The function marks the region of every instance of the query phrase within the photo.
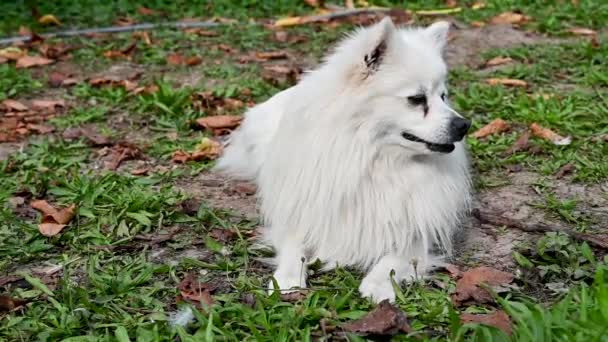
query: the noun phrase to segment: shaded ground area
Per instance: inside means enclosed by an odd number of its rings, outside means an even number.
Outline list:
[[[608,215],[608,82],[608,48],[598,27],[608,15],[608,8],[594,2],[570,3],[557,7],[495,1],[481,4],[412,3],[406,12],[400,3],[390,14],[401,24],[426,24],[441,17],[454,23],[446,56],[452,70],[450,97],[456,109],[473,119],[475,131],[490,126],[502,127],[500,131],[467,139],[476,180],[474,208],[501,217],[491,223],[468,218],[459,237],[453,265],[413,284],[402,284],[396,304],[375,306],[358,296],[359,272],[343,269],[321,274],[312,266],[311,291],[285,297],[265,293],[271,269],[261,261],[272,254],[254,243],[259,223],[253,185],[231,181],[209,171],[228,132],[238,125],[238,117],[248,108],[296,82],[303,70],[313,67],[341,34],[360,24],[367,25],[383,15],[364,14],[339,21],[273,28],[273,20],[282,16],[310,14],[314,9],[302,1],[260,6],[250,13],[260,25],[248,25],[243,18],[251,6],[220,0],[213,4],[192,2],[183,15],[209,19],[200,9],[213,10],[224,24],[229,16],[241,22],[212,28],[142,32],[47,40],[0,48],[0,194],[3,201],[0,241],[0,338],[8,340],[57,340],[78,336],[84,340],[311,340],[355,339],[375,334],[392,335],[395,340],[412,340],[418,337],[457,340],[483,338],[524,340],[545,328],[566,339],[580,333],[593,339],[607,323],[598,312],[608,299],[596,294],[604,285]],[[119,7],[99,5],[100,16],[90,22],[108,26],[119,17],[156,22],[174,18],[183,2],[149,8],[134,3]],[[68,0],[38,6],[39,11],[56,15],[67,26],[84,27],[88,11],[85,7],[79,17]],[[1,25],[2,33],[15,34],[19,23],[38,32],[60,30],[24,19]],[[3,4],[0,8],[26,19],[19,6]],[[39,58],[30,67],[18,67],[25,56]],[[545,133],[549,131],[571,142],[561,145]],[[484,291],[482,283],[490,285],[494,294]]]

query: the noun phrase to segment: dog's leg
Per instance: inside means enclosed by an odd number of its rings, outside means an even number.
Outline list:
[[[286,293],[295,291],[297,290],[288,290],[295,287],[298,288],[306,288],[307,266],[307,262],[303,248],[297,241],[287,241],[277,248],[277,254],[276,258],[277,262],[277,268],[274,274],[274,276],[282,293]],[[269,284],[270,294],[274,289],[272,279]]]
[[[393,278],[398,285],[402,280],[411,281],[423,277],[431,265],[431,261],[432,257],[423,248],[416,248],[405,255],[393,254],[389,254],[380,259],[378,263],[372,267],[362,281],[359,290],[362,296],[370,298],[374,302],[378,303],[387,298],[391,302],[395,302],[395,292],[392,285],[391,276],[391,272],[394,271]]]

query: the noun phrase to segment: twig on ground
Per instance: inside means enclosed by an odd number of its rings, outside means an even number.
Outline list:
[[[531,224],[507,217],[501,215],[495,212],[485,209],[476,208],[472,210],[472,215],[482,223],[484,223],[496,226],[505,226],[509,228],[514,228],[528,232],[559,232],[564,233],[573,238],[582,241],[584,241],[594,246],[599,247],[604,249],[608,249],[608,240],[602,235],[598,235],[576,232],[569,228],[555,224],[551,225],[541,223]]]

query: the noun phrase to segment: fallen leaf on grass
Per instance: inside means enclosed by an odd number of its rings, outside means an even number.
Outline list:
[[[116,170],[120,165],[123,161],[135,159],[140,158],[142,154],[139,148],[129,143],[123,142],[112,147],[110,151],[110,156],[109,160],[105,164],[105,168],[109,170]]]
[[[189,161],[195,161],[214,160],[221,154],[222,148],[221,144],[219,142],[212,140],[208,138],[203,138],[202,142],[198,145],[196,150],[192,153],[186,152],[182,150],[175,151],[172,157],[172,161],[176,163],[185,163]]]
[[[19,47],[6,47],[8,48],[0,49],[0,57],[9,60],[15,61],[26,56],[26,51],[18,48]]]
[[[360,319],[346,323],[341,327],[346,331],[355,333],[362,336],[375,335],[393,336],[401,332],[405,333],[409,333],[412,331],[408,323],[405,313],[400,309],[389,303],[388,300],[384,300],[379,303],[378,307],[364,317]]]
[[[137,42],[134,42],[125,48],[121,50],[113,50],[107,51],[103,53],[104,57],[109,58],[124,58],[128,60],[132,59],[132,55],[136,49],[137,47]]]
[[[199,126],[212,132],[217,135],[220,135],[220,133],[224,133],[225,130],[232,130],[238,127],[243,119],[244,118],[240,116],[226,115],[217,115],[215,116],[209,116],[197,119],[196,122]]]
[[[0,295],[0,313],[5,313],[10,312],[28,303],[30,301],[18,299],[5,295]]]
[[[49,74],[48,78],[48,82],[51,87],[71,86],[77,84],[78,82],[76,79],[62,73],[56,71]]]
[[[550,128],[545,128],[536,123],[531,123],[530,128],[532,135],[548,140],[552,142],[556,145],[569,145],[572,140],[570,136],[564,137],[554,132]]]
[[[137,11],[142,15],[147,16],[155,16],[159,14],[159,12],[155,10],[151,9],[141,6],[142,7],[138,7]]]
[[[479,314],[463,313],[459,316],[462,323],[478,323],[495,327],[503,331],[508,335],[512,335],[512,330],[511,321],[508,315],[504,311],[500,310],[496,310],[496,311],[490,314]]]
[[[513,59],[509,57],[505,57],[497,56],[499,57],[495,57],[489,60],[484,64],[487,66],[496,66],[509,63],[513,61]]]
[[[511,128],[509,124],[505,121],[499,118],[497,118],[485,126],[476,131],[477,132],[472,133],[472,137],[479,138],[483,138],[492,135],[501,133],[507,131]]]
[[[564,165],[558,170],[558,171],[555,176],[558,179],[560,179],[567,175],[572,173],[576,170],[576,166],[572,163],[568,163]]]
[[[591,36],[595,36],[597,35],[597,31],[588,28],[580,27],[575,27],[567,30],[569,32],[576,35]]]
[[[43,57],[51,59],[55,59],[66,60],[70,58],[69,52],[75,49],[77,47],[63,44],[65,43],[59,43],[55,44],[43,44],[39,46],[39,51]]]
[[[237,235],[233,230],[216,228],[212,230],[208,233],[208,237],[209,236],[220,242],[225,244],[225,243],[229,242],[234,239]]]
[[[226,44],[220,44],[216,47],[220,50],[224,52],[229,53],[231,54],[236,52],[236,50],[230,46]]]
[[[55,25],[59,26],[62,25],[60,21],[53,15],[51,14],[41,16],[38,20],[38,22],[43,25]]]
[[[130,26],[135,24],[138,22],[134,19],[129,17],[118,17],[114,22],[115,25],[120,26]]]
[[[59,234],[64,227],[71,221],[75,214],[75,204],[70,205],[69,207],[58,210],[49,204],[44,200],[36,200],[31,203],[31,207],[39,211],[43,214],[42,222],[39,225],[39,230],[43,236],[51,237]]]
[[[89,84],[99,87],[101,86],[122,87],[128,92],[134,92],[138,90],[142,91],[146,89],[144,86],[142,89],[139,88],[137,83],[133,81],[126,79],[120,79],[112,77],[102,77],[98,78],[94,78],[89,80]]]
[[[508,156],[518,152],[521,152],[526,150],[530,147],[529,143],[530,133],[531,132],[527,131],[521,135],[509,149],[507,149],[504,153],[505,156]]]
[[[532,18],[523,14],[509,11],[500,14],[492,18],[490,22],[493,24],[510,24],[515,25],[527,23]]]
[[[462,274],[462,278],[457,281],[455,293],[451,296],[454,304],[459,305],[470,300],[480,304],[492,301],[492,294],[485,289],[480,285],[485,284],[489,286],[497,286],[509,284],[513,281],[514,277],[512,274],[494,269],[494,268],[483,266],[468,270]]]
[[[9,99],[7,99],[1,102],[3,108],[7,111],[27,111],[29,108],[22,103],[18,101]]]
[[[204,37],[213,37],[218,35],[218,33],[214,31],[206,30],[205,30],[201,28],[188,28],[183,30],[186,34],[197,35]]]
[[[286,65],[277,65],[265,66],[262,72],[262,78],[266,81],[276,86],[286,83],[287,84],[295,84],[300,78],[302,71],[302,69],[297,66],[284,64]]]
[[[180,283],[178,287],[181,297],[186,300],[192,302],[198,307],[205,306],[209,306],[213,305],[214,301],[210,293],[216,289],[208,283],[200,282],[197,278],[196,274],[192,273],[188,273]]]
[[[272,51],[268,52],[257,52],[255,57],[265,60],[277,59],[281,59],[288,58],[289,54],[285,51]]]
[[[75,128],[68,128],[63,132],[62,137],[67,140],[73,140],[82,137],[86,138],[89,143],[93,146],[101,147],[102,146],[108,146],[113,144],[112,139],[106,136],[100,134],[92,128],[77,127]]]
[[[16,67],[17,69],[24,68],[29,68],[37,66],[41,66],[51,64],[55,62],[54,60],[39,56],[31,56],[27,55],[20,58],[16,61]]]
[[[56,129],[54,127],[45,125],[28,123],[26,126],[26,129],[31,132],[34,132],[40,134],[47,134],[52,132]]]
[[[202,63],[202,58],[198,56],[194,56],[186,57],[180,54],[177,53],[173,54],[169,54],[166,59],[168,65],[182,65],[193,66],[198,65]]]
[[[306,298],[309,292],[308,290],[293,290],[295,291],[285,292],[281,292],[280,297],[282,301],[292,303],[300,301]]]
[[[501,85],[519,87],[527,87],[528,85],[526,81],[516,79],[500,78],[488,78],[490,79],[486,79],[486,82],[491,85],[495,86],[496,85]]]
[[[40,112],[51,113],[55,113],[58,107],[59,108],[63,108],[66,106],[64,100],[33,100],[32,103],[32,109],[33,109]]]

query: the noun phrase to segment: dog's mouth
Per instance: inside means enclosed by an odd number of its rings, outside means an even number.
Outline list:
[[[413,142],[424,143],[430,151],[438,152],[443,153],[450,153],[455,149],[455,145],[452,143],[447,144],[435,143],[427,141],[411,134],[406,132],[402,132],[402,137]]]

